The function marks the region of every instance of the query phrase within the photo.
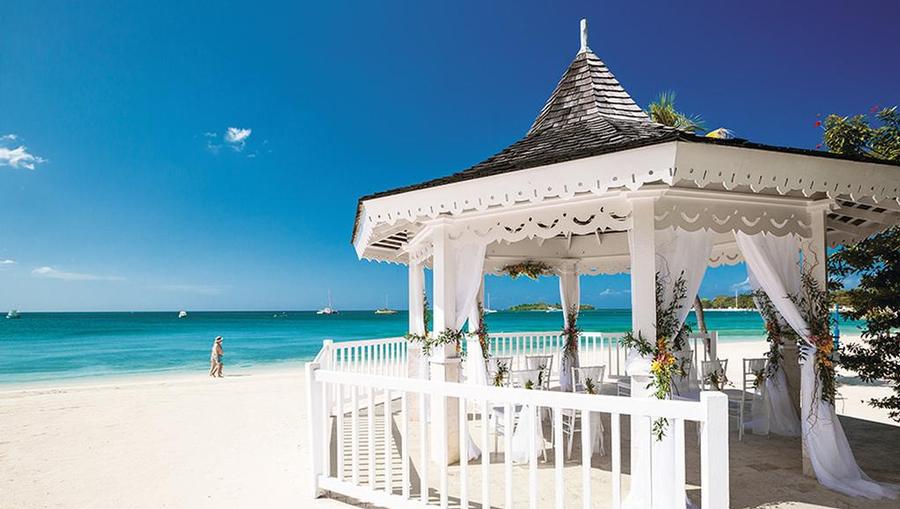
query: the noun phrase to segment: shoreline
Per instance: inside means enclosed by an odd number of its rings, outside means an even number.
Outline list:
[[[105,373],[70,376],[63,374],[57,377],[37,380],[11,381],[0,380],[0,395],[16,392],[29,391],[43,391],[114,387],[128,385],[167,383],[198,382],[209,378],[205,367],[185,367],[165,370]],[[312,360],[313,356],[306,358],[253,363],[229,366],[226,359],[224,379],[280,375],[290,371],[302,375],[306,363]],[[719,341],[720,345],[732,345],[737,348],[753,348],[753,344],[760,346],[760,354],[763,350],[764,337],[753,337],[737,336],[731,339],[726,336]],[[856,341],[860,339],[859,334],[841,336],[842,341]]]

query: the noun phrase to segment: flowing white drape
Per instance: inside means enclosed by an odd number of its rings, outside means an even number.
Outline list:
[[[692,231],[670,228],[655,231],[656,265],[663,287],[661,307],[666,307],[674,298],[675,283],[682,275],[685,281],[685,296],[677,316],[679,330],[687,316],[705,273],[712,247],[714,233],[707,230]],[[653,437],[650,442],[652,465],[644,465],[644,456],[638,452],[632,472],[649,472],[653,482],[648,486],[640,474],[633,476],[632,487],[622,507],[633,509],[650,507],[648,497],[652,488],[652,509],[679,507],[678,500],[687,498],[683,486],[675,486],[675,442],[673,433],[670,428],[663,439],[658,441]],[[642,357],[631,351],[626,362],[626,372],[632,376],[650,376],[650,359]],[[655,342],[655,337],[645,337],[648,341]],[[634,245],[629,231],[630,246]],[[688,382],[684,380],[681,386],[686,386]]]
[[[679,327],[684,324],[698,291],[708,265],[713,243],[713,233],[707,230],[700,230],[691,232],[670,228],[656,231],[656,246],[657,254],[656,267],[663,284],[661,307],[666,308],[674,300],[675,282],[682,276],[685,282],[685,296],[676,315]],[[693,389],[692,384],[693,376],[689,375],[682,377],[675,377],[674,384],[679,393],[689,392]],[[674,353],[680,362],[692,357],[689,349],[690,345],[685,343],[684,349]],[[700,366],[692,366],[695,373]]]
[[[483,273],[486,245],[474,243],[467,243],[455,246],[455,279],[455,330],[461,330],[466,321],[473,313],[473,309],[477,309],[478,297],[483,280]],[[480,346],[476,339],[474,351],[469,349],[465,369],[467,380],[471,383],[481,382],[486,384],[487,376]],[[468,448],[467,455],[469,460],[477,459],[482,452],[472,438],[467,427],[466,431]],[[467,348],[471,346],[472,342],[468,342]],[[459,411],[467,411],[462,407]]]
[[[753,416],[753,429],[755,434],[766,434],[770,432],[784,436],[800,436],[801,430],[800,421],[790,396],[786,377],[783,367],[779,368],[765,379],[762,404],[758,405],[754,401]],[[748,278],[751,288],[755,291],[761,289],[759,282],[748,265]],[[786,267],[778,270],[783,278],[792,279]],[[785,242],[785,245],[793,245],[793,259],[796,259],[796,251],[800,245]],[[787,253],[788,260],[792,259],[791,253]]]
[[[561,270],[559,276],[559,284],[561,303],[563,310],[564,328],[569,328],[569,311],[574,309],[577,318],[580,307],[580,279],[577,270],[573,267]],[[572,368],[579,366],[578,358],[576,354],[575,358],[570,358],[561,351],[560,360],[560,387],[563,392],[570,392],[572,389]]]
[[[808,454],[817,478],[822,485],[845,494],[875,499],[882,498],[895,498],[899,490],[895,487],[875,482],[858,467],[833,405],[821,399],[821,386],[817,382],[814,362],[801,362],[801,423],[803,436],[806,441]],[[814,352],[808,326],[799,308],[790,297],[791,289],[799,289],[801,272],[798,260],[798,240],[791,236],[779,237],[762,233],[751,235],[735,231],[737,243],[749,268],[779,313],[803,340],[805,358],[812,359]]]

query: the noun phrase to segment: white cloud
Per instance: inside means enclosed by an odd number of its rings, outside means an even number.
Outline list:
[[[614,290],[610,288],[606,288],[597,295],[600,296],[605,296],[620,295],[629,294],[631,290],[624,289],[626,290]]]
[[[748,276],[746,279],[738,283],[732,284],[730,287],[731,292],[745,291],[749,291],[751,288],[749,278]]]
[[[249,138],[252,132],[252,129],[246,128],[228,127],[224,137],[225,142],[234,150],[239,152],[243,150],[246,144],[247,139]]]
[[[18,136],[14,134],[7,134],[0,137],[0,166],[9,166],[13,168],[25,168],[30,170],[34,170],[36,165],[46,162],[46,159],[29,152],[26,146],[22,145],[13,147],[8,143],[18,141]]]
[[[62,271],[49,266],[44,266],[33,269],[31,273],[34,277],[53,279],[57,279],[67,281],[121,281],[125,279],[117,276],[107,276],[84,273],[70,272]]]
[[[12,265],[16,264],[16,261],[11,259],[3,259],[1,260],[0,261],[0,265],[6,265],[4,266]]]
[[[204,295],[219,295],[223,293],[227,287],[215,285],[189,284],[168,284],[152,287],[160,290],[183,293],[190,293]]]

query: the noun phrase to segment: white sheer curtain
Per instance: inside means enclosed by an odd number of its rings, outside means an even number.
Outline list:
[[[708,265],[713,243],[713,231],[701,230],[691,232],[669,228],[656,231],[657,269],[663,283],[662,307],[666,307],[674,300],[675,283],[682,275],[685,282],[685,296],[677,315],[678,324],[683,324],[690,310],[698,291]],[[676,377],[674,381],[676,390],[680,393],[690,392],[691,388],[691,375],[683,377]],[[680,362],[691,358],[688,344],[684,344],[685,349],[674,353]],[[696,373],[700,366],[692,366]]]
[[[683,275],[685,282],[685,296],[677,316],[679,325],[684,322],[705,273],[712,247],[713,232],[705,230],[691,231],[670,228],[655,231],[656,269],[663,283],[662,306],[667,306],[674,297],[674,284]],[[653,480],[649,485],[639,476],[633,478],[631,489],[623,505],[626,509],[650,508],[648,497],[652,489],[652,509],[684,507],[677,501],[687,499],[683,486],[676,486],[674,479],[676,457],[674,436],[671,426],[662,440],[650,439],[652,465],[644,465],[643,455],[639,454],[634,461],[632,472],[649,472]],[[626,364],[626,372],[632,376],[650,376],[650,359],[630,351]],[[656,337],[645,338],[653,343]]]
[[[761,406],[754,401],[753,415],[754,433],[761,434],[773,433],[784,436],[800,436],[801,430],[800,421],[790,397],[786,376],[782,366],[765,379]],[[755,291],[762,288],[748,264],[748,278],[751,288]],[[793,244],[793,258],[796,258],[796,253],[799,248],[799,244]],[[786,273],[781,275],[785,278],[791,279]],[[784,321],[779,315],[778,319],[785,325]],[[787,252],[788,260],[792,256]]]
[[[564,324],[564,328],[568,328],[569,324],[569,310],[574,309],[577,318],[580,307],[580,280],[579,275],[575,267],[568,267],[561,270],[559,274],[559,284],[561,303],[563,310]],[[572,389],[572,368],[579,366],[578,356],[577,352],[574,358],[569,358],[561,351],[560,358],[560,389],[564,392],[570,392]]]
[[[813,362],[801,363],[801,421],[803,437],[806,441],[808,455],[819,482],[826,487],[845,494],[875,499],[882,498],[895,498],[899,491],[896,487],[875,482],[860,469],[856,462],[833,405],[822,400]],[[802,339],[804,343],[802,347],[808,359],[813,353],[808,326],[799,308],[789,296],[800,287],[801,271],[798,258],[799,244],[797,238],[790,236],[779,237],[762,233],[751,235],[735,231],[737,243],[750,270],[777,310]]]
[[[456,251],[455,262],[455,329],[460,330],[473,313],[473,308],[477,309],[477,302],[483,280],[483,273],[486,245],[473,243],[467,243],[455,246]],[[486,384],[487,376],[480,345],[476,339],[475,343],[475,350],[468,350],[465,368],[467,382]],[[472,438],[467,427],[466,431],[468,447],[468,460],[478,459],[482,452]],[[466,348],[471,346],[473,342],[469,341]]]

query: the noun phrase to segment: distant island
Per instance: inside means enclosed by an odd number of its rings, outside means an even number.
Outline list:
[[[524,303],[513,306],[507,309],[507,311],[519,312],[520,311],[561,311],[562,307],[560,303],[552,304],[541,302],[535,303]],[[596,309],[591,305],[587,304],[583,304],[578,308],[582,311],[592,310]]]
[[[700,299],[704,309],[744,309],[755,310],[756,306],[750,293],[736,295],[737,297],[733,295],[721,295],[717,296],[712,299]]]

